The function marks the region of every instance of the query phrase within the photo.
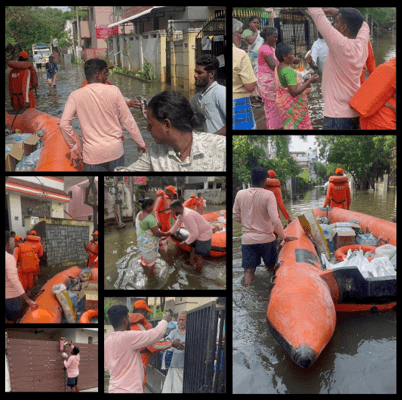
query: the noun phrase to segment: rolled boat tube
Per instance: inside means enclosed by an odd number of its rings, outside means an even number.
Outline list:
[[[297,240],[285,243],[279,254],[278,261],[280,266],[276,272],[273,288],[271,292],[267,313],[268,326],[273,336],[297,365],[303,368],[310,367],[318,357],[329,341],[334,333],[336,321],[336,313],[334,303],[329,289],[326,283],[320,276],[323,271],[313,245],[305,233],[297,218],[286,227],[286,235],[299,238]]]
[[[16,115],[5,112],[6,124],[13,127],[11,129],[19,129],[21,133],[30,133],[34,134],[39,130],[46,132],[41,140],[42,146],[40,157],[34,171],[79,171],[76,167],[70,165],[70,150],[66,142],[60,129],[60,119],[35,108],[29,108],[22,110]],[[83,148],[79,137],[75,132],[74,136],[80,150]]]

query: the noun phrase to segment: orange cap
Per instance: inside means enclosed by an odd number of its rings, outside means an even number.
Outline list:
[[[143,300],[139,300],[134,303],[134,307],[137,309],[141,308],[147,310],[148,312],[152,312],[152,310],[148,307],[147,303]]]
[[[276,174],[274,170],[268,170],[268,174],[270,178],[275,178],[276,176]]]
[[[190,198],[191,197],[192,198],[196,198],[195,194],[191,194]]]
[[[14,239],[15,242],[20,242],[18,241],[22,240],[22,236],[16,235]]]
[[[36,237],[37,233],[37,232],[33,230],[31,230],[30,233],[30,235],[35,235]]]
[[[95,231],[95,233],[94,231],[92,235],[98,235],[98,231]]]
[[[167,185],[166,190],[170,190],[171,191],[175,194],[177,194],[174,186],[168,186]]]
[[[335,172],[336,176],[338,174],[342,174],[343,176],[343,169],[341,168],[337,168]]]

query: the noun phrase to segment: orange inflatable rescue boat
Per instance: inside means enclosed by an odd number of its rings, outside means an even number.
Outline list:
[[[78,277],[83,270],[75,266],[59,273],[47,281],[47,282],[38,293],[34,299],[38,304],[39,308],[34,310],[28,309],[19,323],[60,323],[62,315],[62,308],[59,302],[53,292],[53,286],[60,284],[65,284],[69,279],[69,277]],[[97,281],[98,279],[97,269],[96,274],[92,274],[91,279]]]
[[[40,156],[34,171],[80,171],[84,169],[82,165],[75,167],[70,165],[70,151],[60,129],[60,119],[43,112],[35,108],[29,108],[27,109],[19,110],[17,115],[15,110],[13,113],[5,112],[6,124],[10,126],[12,130],[19,129],[21,133],[29,133],[34,134],[40,130],[44,130],[44,135],[41,139],[41,149]],[[75,138],[81,150],[82,146],[79,136],[75,133]]]
[[[396,277],[364,278],[357,267],[342,267],[338,269],[324,270],[312,241],[307,236],[297,218],[286,227],[286,236],[298,237],[295,241],[285,242],[279,254],[276,272],[271,281],[274,285],[271,291],[267,312],[267,319],[269,330],[281,346],[297,365],[304,368],[310,367],[318,357],[330,340],[334,332],[336,321],[336,312],[349,312],[387,310],[396,305]],[[357,221],[363,231],[370,230],[376,237],[396,246],[396,224],[367,215],[339,208],[314,209],[314,216],[330,217],[331,223]]]
[[[212,239],[211,246],[210,257],[221,257],[226,255],[226,229],[222,231],[222,228],[221,230],[213,234]],[[214,227],[221,224],[226,227],[226,214],[226,210],[221,210],[219,211],[213,212],[201,215]],[[186,240],[189,236],[189,232],[183,227],[177,230],[171,237],[174,243],[178,244],[182,241]],[[191,247],[187,245],[182,248],[184,251],[191,252]],[[223,223],[219,222],[220,218],[225,220]]]

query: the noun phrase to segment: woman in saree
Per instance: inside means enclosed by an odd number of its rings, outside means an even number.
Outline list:
[[[279,62],[275,55],[276,44],[278,37],[278,32],[276,28],[272,27],[267,27],[261,34],[262,38],[266,40],[260,48],[258,56],[258,84],[259,92],[264,103],[264,107],[266,118],[266,125],[268,130],[275,129],[283,129],[284,118],[280,114],[276,102],[277,90],[275,80],[275,68],[279,63]]]
[[[263,45],[264,41],[260,34],[258,30],[259,26],[259,19],[255,16],[251,16],[249,19],[249,28],[244,30],[243,35],[244,40],[248,43],[248,52],[255,76],[257,79],[258,65],[258,55],[260,47]],[[258,83],[257,86],[251,95],[251,102],[256,105],[261,105],[259,95]]]
[[[138,248],[141,254],[141,264],[146,267],[148,274],[152,275],[158,254],[160,238],[170,235],[168,233],[160,231],[155,218],[152,212],[153,210],[154,200],[150,198],[139,199],[143,210],[137,214],[135,228],[136,226],[137,240]]]
[[[288,44],[282,44],[277,45],[275,53],[279,63],[275,69],[275,78],[277,90],[277,95],[276,102],[281,116],[285,119],[283,124],[284,130],[309,130],[313,129],[311,123],[309,115],[307,94],[311,93],[310,84],[318,81],[319,76],[315,75],[309,78],[306,82],[302,83],[300,78],[295,70],[290,66],[295,62],[295,58],[292,47]]]

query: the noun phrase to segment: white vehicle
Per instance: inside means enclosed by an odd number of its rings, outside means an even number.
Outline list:
[[[48,61],[51,54],[51,49],[49,45],[43,43],[39,43],[37,44],[33,44],[32,47],[32,56],[36,55],[34,54],[36,53],[38,53],[42,56],[41,63],[44,67],[45,65]]]

